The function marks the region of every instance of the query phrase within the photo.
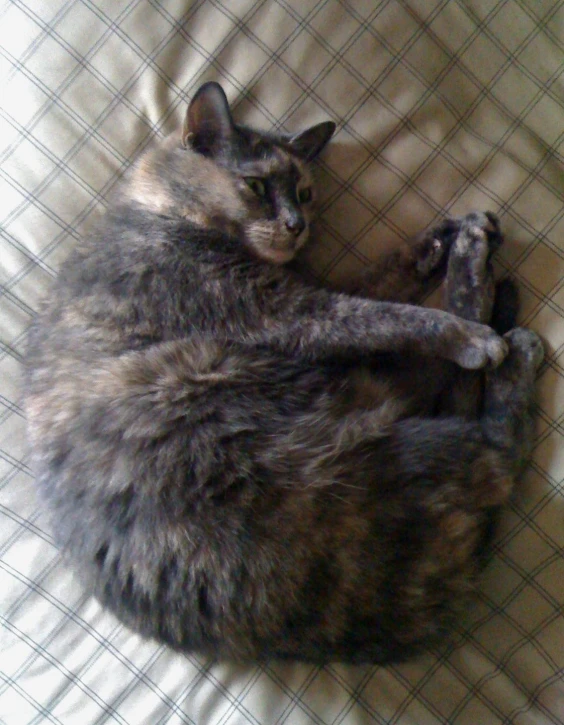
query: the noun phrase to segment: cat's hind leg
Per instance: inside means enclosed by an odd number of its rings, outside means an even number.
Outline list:
[[[384,255],[367,270],[347,291],[354,295],[377,300],[407,303],[419,303],[425,293],[429,291],[433,285],[442,280],[446,272],[449,251],[460,230],[460,220],[448,218],[437,226],[425,232],[398,249]]]
[[[503,242],[497,217],[491,212],[472,212],[460,220],[459,230],[450,250],[445,285],[445,309],[453,314],[470,321],[491,324],[494,310],[496,323],[503,327],[514,324],[518,308],[518,294],[515,286],[509,280],[495,286],[491,257]],[[444,384],[439,407],[441,414],[460,415],[466,418],[476,418],[481,408],[484,379],[483,374],[473,371],[463,371],[452,365],[441,362]]]
[[[510,489],[514,477],[524,468],[532,447],[534,432],[532,409],[535,373],[543,358],[542,344],[535,333],[515,327],[519,306],[519,294],[516,286],[509,278],[494,284],[491,257],[502,242],[498,221],[493,215],[473,213],[462,220],[460,233],[452,247],[449,259],[446,284],[446,308],[451,312],[472,321],[490,324],[499,334],[503,334],[509,346],[509,354],[498,370],[487,373],[461,370],[451,365],[446,368],[445,382],[439,408],[442,415],[452,415],[470,420],[478,419],[489,445],[503,451],[511,475],[507,479]],[[479,553],[482,561],[486,560],[495,531],[499,510],[494,505],[489,512]]]
[[[536,373],[544,358],[543,344],[537,334],[524,328],[514,328],[504,336],[509,346],[508,356],[498,369],[487,372],[486,377],[483,413],[480,421],[486,436],[492,445],[504,450],[511,464],[515,475],[519,474],[525,466],[532,447],[534,431],[533,406],[533,398]]]
[[[490,322],[494,305],[495,287],[491,257],[503,242],[497,217],[491,212],[472,212],[461,220],[457,236],[452,245],[448,261],[445,296],[446,310],[466,320],[487,324]]]

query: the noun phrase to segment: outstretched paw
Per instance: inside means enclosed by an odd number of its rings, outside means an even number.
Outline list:
[[[507,355],[509,348],[507,342],[496,334],[490,327],[478,323],[466,322],[464,328],[464,336],[459,345],[454,347],[452,360],[465,369],[495,368],[501,364]]]

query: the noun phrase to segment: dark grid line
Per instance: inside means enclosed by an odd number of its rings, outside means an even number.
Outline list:
[[[495,553],[500,554],[504,549],[517,534],[525,528],[530,529],[536,533],[554,552],[562,552],[562,548],[555,539],[554,539],[536,523],[535,519],[548,505],[554,501],[559,494],[559,487],[555,486],[549,486],[544,496],[539,499],[535,505],[526,511],[516,504],[510,504],[509,508],[519,519],[518,523],[504,535],[496,540],[494,547]],[[533,461],[532,468],[536,467]]]
[[[330,672],[333,677],[349,695],[349,699],[340,712],[333,721],[333,725],[342,725],[346,723],[346,719],[353,707],[356,705],[366,712],[371,716],[373,722],[379,723],[382,725],[387,725],[386,720],[363,700],[361,696],[362,691],[365,690],[368,683],[372,677],[374,669],[373,667],[369,668],[365,674],[355,687],[351,688],[346,680],[341,677],[339,673],[335,672],[331,665],[326,665],[325,671]]]
[[[37,35],[26,49],[22,53],[19,59],[20,63],[20,67],[30,60],[48,37],[48,33],[43,32]],[[68,0],[50,20],[49,27],[54,29],[64,18],[76,3],[76,0]],[[32,14],[25,5],[17,0],[10,0],[12,6],[17,8],[25,15],[32,18]],[[6,82],[12,81],[19,71],[18,67],[11,69],[6,76]],[[47,23],[43,23],[43,30],[47,27]],[[37,19],[38,17],[34,12],[33,14]]]
[[[8,470],[0,479],[0,493],[20,472],[24,475],[33,480],[34,478],[32,471],[26,468],[24,471],[23,468],[13,467],[12,465]],[[28,458],[28,456],[24,456],[23,461],[24,463]]]
[[[249,723],[253,723],[255,725],[262,725],[246,707],[240,698],[240,695],[236,696],[231,693],[220,680],[217,679],[213,673],[212,663],[210,661],[210,666],[202,670],[202,680],[206,680],[208,682],[229,702],[233,712],[236,711],[244,715]]]
[[[73,680],[69,679],[55,691],[46,705],[46,709],[50,712],[54,710],[64,699],[67,694],[72,691],[77,681],[82,682],[84,676],[105,652],[104,646],[99,646],[82,665],[75,669],[73,673]],[[102,700],[105,704],[100,716],[106,721],[108,716],[115,718],[113,713],[117,713],[116,702],[112,701],[111,705],[106,702],[106,700]],[[58,628],[52,632],[49,642],[54,641],[67,625],[67,621],[63,620]],[[117,625],[107,638],[109,642],[114,635],[120,631],[121,627]],[[26,725],[35,725],[39,722],[36,717]],[[42,642],[42,647],[46,649],[46,643]],[[120,719],[125,719],[120,715]]]
[[[46,596],[46,590],[42,587],[42,583],[61,565],[56,552],[50,552],[51,557],[48,561],[42,562],[42,566],[36,570],[33,580],[29,579],[24,572],[20,572],[3,559],[0,559],[0,568],[20,583],[26,586],[15,600],[11,604],[9,608],[5,610],[4,614],[7,620],[15,619],[18,612],[23,606],[39,594],[45,599],[53,603],[50,599],[51,595]],[[22,664],[14,677],[19,677],[35,659],[33,653],[28,664]],[[65,605],[54,597],[52,597],[58,609],[64,613]],[[20,539],[24,537],[24,532],[20,531],[17,535]],[[49,644],[49,635],[44,640],[43,645]],[[55,629],[60,630],[62,619]],[[82,593],[82,600],[87,599]]]
[[[302,701],[302,697],[315,680],[322,668],[317,666],[312,666],[308,674],[303,680],[298,688],[294,688],[290,689],[287,685],[268,664],[264,669],[270,678],[276,685],[282,689],[289,698],[289,702],[277,719],[275,725],[284,725],[288,720],[297,707],[310,717],[314,722],[320,725],[326,725],[314,711],[313,711]]]
[[[247,677],[247,680],[245,684],[234,698],[234,699],[218,721],[213,725],[222,725],[230,720],[234,713],[237,712],[245,714],[249,710],[243,704],[246,697],[255,685],[263,672],[261,666],[257,666],[252,668]],[[252,715],[251,716],[254,722],[259,723],[259,721]]]
[[[248,89],[257,83],[264,75],[266,71],[272,64],[267,61],[251,78],[244,86],[216,59],[209,56],[196,40],[186,32],[182,23],[170,20],[170,16],[163,6],[159,5],[158,8],[162,15],[174,23],[182,37],[192,46],[206,56],[211,66],[217,69],[221,75],[229,80],[236,89],[240,91],[242,99],[250,100],[275,127],[278,120]],[[213,54],[219,56],[239,32],[244,29],[245,34],[262,50],[269,55],[274,54],[263,42],[246,27],[245,23],[249,21],[268,0],[258,0],[244,18],[237,22],[229,35],[221,45],[216,50]],[[293,32],[274,52],[276,58],[289,46],[300,30],[306,19],[300,21]],[[196,74],[186,90],[187,96],[191,95],[193,90],[197,88],[208,69]],[[214,2],[214,6],[227,16],[228,11],[220,4]],[[320,3],[306,17],[314,16],[319,11]],[[236,111],[240,101],[235,100],[231,107]],[[328,0],[322,0],[321,5],[327,4]]]
[[[555,3],[553,8],[543,17],[536,15],[532,7],[528,5],[521,0],[514,0],[524,12],[532,18],[534,23],[543,25],[543,33],[564,53],[564,40],[550,29],[545,21],[548,15],[553,16],[561,9],[563,4],[562,0],[559,0]]]
[[[119,100],[119,96],[118,99],[108,106],[102,116],[99,116],[95,124],[88,128],[88,132],[84,135],[66,155],[63,162],[66,163],[77,154],[93,133],[93,129],[101,124],[109,114],[113,111]],[[114,175],[93,199],[93,202],[104,200],[106,192],[112,188],[115,182],[121,175],[123,168],[130,165],[131,161],[124,161],[122,164],[122,169],[118,169]],[[174,31],[171,31],[152,52],[151,56],[157,55],[168,42]],[[43,179],[43,183],[34,190],[36,195],[42,191],[50,183],[50,179],[57,175],[54,169],[53,174]],[[119,91],[122,96],[137,80],[137,76],[143,72],[144,67],[141,67],[125,86],[126,90]],[[29,196],[16,211],[19,213],[26,207],[29,199]],[[59,237],[52,243],[46,251],[51,252],[53,247],[58,245]],[[57,93],[61,93],[61,86],[59,86]],[[70,82],[67,76],[66,85]],[[92,48],[90,54],[94,53]],[[149,137],[146,141],[151,141]],[[121,18],[125,15],[122,13]],[[12,221],[11,217],[8,221]]]
[[[557,214],[549,223],[549,225],[545,227],[545,232],[547,228],[552,228],[558,223],[559,217]],[[556,367],[556,361],[551,361],[552,364],[559,373],[560,371],[560,366]],[[557,303],[552,303],[558,313],[561,314],[561,311],[556,304]],[[536,244],[540,239],[535,230],[535,238],[534,240]],[[549,480],[545,474],[544,479]],[[547,240],[548,244],[551,242]],[[540,304],[544,303],[542,300]],[[509,720],[504,720],[507,722]]]
[[[516,722],[517,716],[530,711],[533,705],[539,702],[539,699],[542,692],[553,684],[557,683],[561,683],[564,678],[564,669],[560,668],[554,675],[541,683],[530,693],[530,697],[527,705],[519,708],[516,708],[507,715],[505,722],[509,725]],[[554,722],[560,725],[559,721],[555,717]]]
[[[467,183],[462,185],[458,191],[454,193],[450,200],[440,207],[431,199],[425,198],[416,185],[417,180],[435,159],[439,153],[450,161],[455,168],[460,171],[458,163],[453,163],[444,152],[444,148],[450,139],[459,131],[458,124],[448,133],[444,137],[440,145],[435,147],[433,151],[429,154],[421,165],[409,175],[409,179],[404,186],[399,189],[391,200],[382,208],[378,211],[372,221],[367,224],[365,228],[361,229],[354,238],[350,239],[341,252],[341,257],[336,257],[334,261],[333,268],[340,260],[344,254],[352,250],[355,244],[375,226],[380,221],[386,221],[385,216],[387,211],[392,208],[394,201],[402,196],[408,188],[414,188],[421,197],[437,210],[437,218],[440,218],[444,213],[443,209],[448,211],[452,206],[461,196],[484,169],[494,156],[496,148],[499,144],[499,141],[496,145],[489,144],[492,148],[491,152],[471,174],[463,173],[467,178]],[[483,88],[481,93],[467,109],[464,113],[464,118],[469,118],[482,100],[488,93],[487,89]],[[420,99],[410,110],[409,115],[415,114],[428,98],[426,92]],[[409,131],[418,135],[417,130],[406,116],[403,123]],[[348,180],[347,184],[352,184],[365,169],[361,168]],[[475,36],[470,36],[466,41],[463,47],[468,48],[475,41]],[[518,119],[514,126],[510,126],[505,135],[508,138],[515,130],[518,124]],[[390,138],[384,140],[380,147],[384,150],[390,141]],[[394,129],[391,133],[392,141],[401,130],[401,127],[400,130]],[[529,227],[529,231],[534,231],[524,220],[520,220],[524,228]],[[335,197],[328,200],[327,205],[335,203]],[[375,90],[375,94],[380,100],[384,100],[379,93]],[[376,158],[382,163],[382,159],[377,155]],[[479,28],[476,28],[475,34],[479,33]],[[404,49],[404,53],[407,51],[409,44]],[[558,72],[555,72],[554,77],[557,77]],[[425,142],[425,138],[419,139]],[[394,169],[397,175],[398,170]],[[381,83],[381,78],[377,80]],[[439,85],[436,80],[435,85]],[[350,133],[353,129],[348,129]],[[487,194],[491,197],[491,192]],[[500,205],[503,210],[504,205]],[[520,115],[524,115],[522,111]]]
[[[31,597],[32,593],[40,593],[65,614],[58,627],[54,629],[48,637],[43,641],[42,646],[46,648],[50,642],[54,640],[58,634],[66,625],[67,621],[71,620],[77,623],[75,618],[70,616],[70,613],[75,614],[74,610],[69,611],[61,601],[51,596],[46,596],[46,592],[39,585],[44,579],[48,577],[59,564],[58,558],[55,558],[43,571],[41,575],[36,574],[32,586],[28,586],[27,590],[12,606],[6,614],[10,620],[12,610],[17,611],[22,607],[23,603]],[[119,659],[136,677],[135,682],[141,681],[151,689],[166,704],[174,710],[176,706],[145,674],[132,664],[130,660],[120,655]],[[98,658],[106,650],[110,649],[111,637],[98,639],[98,647],[84,667],[74,674],[78,677],[82,671],[87,669],[93,664],[93,660]],[[26,664],[22,665],[17,674],[18,678],[22,676],[34,662],[35,656],[31,655]],[[0,559],[0,567],[10,571],[17,578],[21,580],[24,575],[19,573]],[[89,599],[88,595],[84,595],[75,610],[79,608],[85,601]],[[121,632],[122,626],[118,624],[113,633]],[[93,633],[86,624],[87,632]]]
[[[0,283],[0,298],[5,297],[7,302],[9,302],[12,306],[17,308],[26,314],[32,316],[35,314],[31,307],[23,300],[12,292],[10,290],[6,285]]]
[[[56,273],[54,269],[39,257],[32,252],[29,248],[25,246],[15,237],[4,228],[0,228],[0,238],[8,245],[14,248],[17,252],[23,256],[31,263],[32,263],[50,276],[54,277]]]
[[[533,83],[542,94],[549,97],[564,110],[564,100],[551,90],[552,83],[540,81],[518,58],[537,36],[543,33],[547,24],[563,5],[562,1],[556,2],[553,7],[549,9],[544,17],[535,23],[531,32],[523,40],[515,50],[511,51],[490,28],[490,22],[509,1],[505,0],[490,12],[484,21],[480,21],[476,12],[470,7],[457,0],[459,7],[477,24],[481,26],[482,34],[490,40],[505,56],[511,67],[516,67]],[[539,141],[544,147],[551,148],[542,138],[538,137]],[[536,132],[530,130],[537,137]],[[400,0],[403,4],[406,0]]]
[[[29,134],[37,124],[51,109],[53,105],[60,108],[87,133],[91,135],[104,146],[109,153],[122,163],[128,161],[116,148],[97,133],[73,108],[59,97],[72,84],[76,77],[83,69],[90,71],[93,75],[102,85],[106,84],[106,89],[118,94],[120,90],[111,86],[101,74],[96,77],[95,70],[89,63],[89,58],[95,55],[111,35],[114,23],[112,23],[86,56],[80,56],[73,69],[59,85],[53,90],[34,75],[23,64],[4,49],[0,47],[0,51],[4,56],[14,67],[17,72],[22,73],[33,83],[44,92],[48,99],[40,106],[35,114],[25,126]],[[21,138],[9,147],[0,158],[0,163],[4,163],[7,158],[21,142]],[[140,0],[129,0],[129,4],[121,15],[131,10],[133,6],[139,4]],[[29,8],[23,5],[20,0],[11,0],[11,2],[17,2],[29,12]],[[138,115],[140,111],[133,106],[130,110]],[[60,37],[59,43],[64,50],[64,40]],[[146,116],[139,116],[142,120],[147,121]],[[35,20],[35,16],[29,16]],[[125,98],[121,99],[125,103]]]
[[[22,472],[31,475],[31,471],[27,465],[21,462],[17,459],[7,452],[0,449],[0,459],[3,459],[5,461],[14,469]]]
[[[449,64],[443,70],[439,76],[439,82],[435,81],[431,86],[434,91],[438,86],[443,77],[446,76],[445,69],[448,73],[450,70]],[[474,40],[475,40],[476,32],[468,38],[463,46],[463,50],[469,47]],[[435,36],[434,41],[445,53],[448,53],[448,49],[444,47],[444,44],[441,44],[439,40]],[[457,131],[460,124],[461,124],[463,120],[460,116],[460,114],[454,114],[457,119]],[[375,34],[379,41],[385,46],[387,45],[384,38],[379,34]],[[417,109],[418,111],[419,104],[418,104],[412,108],[410,112],[412,115]],[[406,63],[407,66],[413,73],[415,70],[412,65]],[[472,81],[476,86],[479,82],[478,79],[474,78],[473,77]],[[486,141],[490,146],[492,145],[490,141],[481,137],[481,141]],[[424,77],[420,76],[420,80],[428,85],[425,81]],[[453,159],[447,159],[452,163],[453,163]],[[402,57],[402,59],[405,63],[405,58]],[[469,115],[468,112],[464,116]],[[427,24],[429,24],[427,20]],[[405,54],[405,48],[404,51]]]
[[[119,104],[120,100],[119,96],[116,96],[98,117],[94,121],[91,128],[82,136],[57,164],[55,168],[50,173],[43,177],[42,182],[33,190],[33,194],[36,198],[42,193],[59,174],[60,170],[64,167],[67,167],[69,162],[77,155],[92,134],[93,129],[100,126]],[[135,72],[124,85],[120,93],[125,94],[135,83],[145,70],[145,64],[142,63]],[[77,65],[64,81],[63,86],[68,87],[82,69],[81,65]],[[29,197],[14,211],[12,216],[20,214],[27,205],[29,201]],[[103,201],[103,198],[99,193],[94,195],[93,201]],[[57,94],[61,93],[61,86],[58,87]],[[129,162],[123,162],[122,170],[126,163],[128,167]],[[119,169],[115,174],[120,174]]]
[[[6,517],[18,524],[20,528],[2,542],[0,546],[0,559],[5,556],[12,546],[18,542],[22,536],[22,529],[38,537],[55,549],[58,549],[51,534],[38,526],[35,525],[35,521],[39,518],[39,512],[36,510],[25,518],[21,516],[16,512],[0,503],[0,512]]]
[[[501,673],[505,676],[528,702],[531,702],[531,695],[526,689],[524,683],[507,667],[507,663],[499,661],[499,657],[491,653],[482,643],[479,639],[472,637],[470,642],[494,667],[493,671],[483,676],[477,685],[482,687]],[[553,714],[540,703],[536,702],[536,706],[547,718],[554,725],[561,725],[561,722],[555,719]],[[452,662],[445,661],[445,665],[451,670],[457,670],[454,666]],[[500,710],[500,718],[503,722],[507,722],[505,714]],[[538,644],[533,640],[530,641],[537,648]],[[500,616],[503,616],[503,612]]]
[[[18,417],[23,418],[23,413],[16,404],[14,404],[9,401],[3,396],[0,395],[0,405],[4,408],[0,413],[0,427],[6,424],[7,420],[14,416]]]
[[[63,677],[70,681],[73,686],[77,687],[87,696],[92,700],[110,717],[122,725],[129,725],[123,717],[107,703],[95,693],[96,692],[86,685],[75,675],[38,643],[32,639],[29,635],[4,618],[0,613],[0,621],[6,629],[25,643],[33,650],[36,656],[41,658],[59,671]],[[42,706],[41,713],[44,716],[49,711]],[[12,687],[16,680],[10,680],[9,683]]]
[[[109,651],[123,665],[131,672],[135,679],[142,682],[165,703],[170,707],[174,707],[175,703],[160,689],[144,671],[140,669],[117,649],[112,643],[112,638],[124,629],[122,624],[117,624],[112,633],[107,637],[103,637],[82,618],[76,612],[91,598],[87,595],[83,595],[74,609],[70,609],[60,600],[41,587],[39,582],[47,577],[60,564],[57,558],[49,565],[40,576],[35,576],[33,580],[29,580],[24,574],[19,572],[5,562],[0,559],[0,567],[20,581],[28,586],[29,591],[33,591],[36,595],[40,595],[64,615],[60,622],[44,640],[40,646],[46,651],[49,645],[66,625],[70,621],[79,626],[99,644],[96,652]],[[19,669],[13,679],[19,679],[29,668],[40,653],[34,648],[28,659]],[[14,613],[8,612],[5,620],[10,620]],[[22,599],[14,609],[20,608],[24,600]]]
[[[65,725],[57,718],[56,718],[50,713],[36,700],[16,682],[7,677],[1,670],[0,673],[0,680],[3,680],[5,684],[19,694],[21,698],[34,707],[42,717],[50,722],[55,723],[55,725]]]

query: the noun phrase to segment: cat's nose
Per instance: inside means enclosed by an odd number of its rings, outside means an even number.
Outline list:
[[[305,227],[305,221],[301,218],[292,218],[285,221],[286,228],[295,236],[297,237],[304,231]]]

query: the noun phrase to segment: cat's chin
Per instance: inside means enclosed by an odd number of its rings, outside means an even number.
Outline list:
[[[253,247],[252,252],[260,259],[265,262],[276,265],[283,265],[290,262],[295,257],[297,250],[295,249],[285,249],[265,248],[263,247],[259,249]]]

